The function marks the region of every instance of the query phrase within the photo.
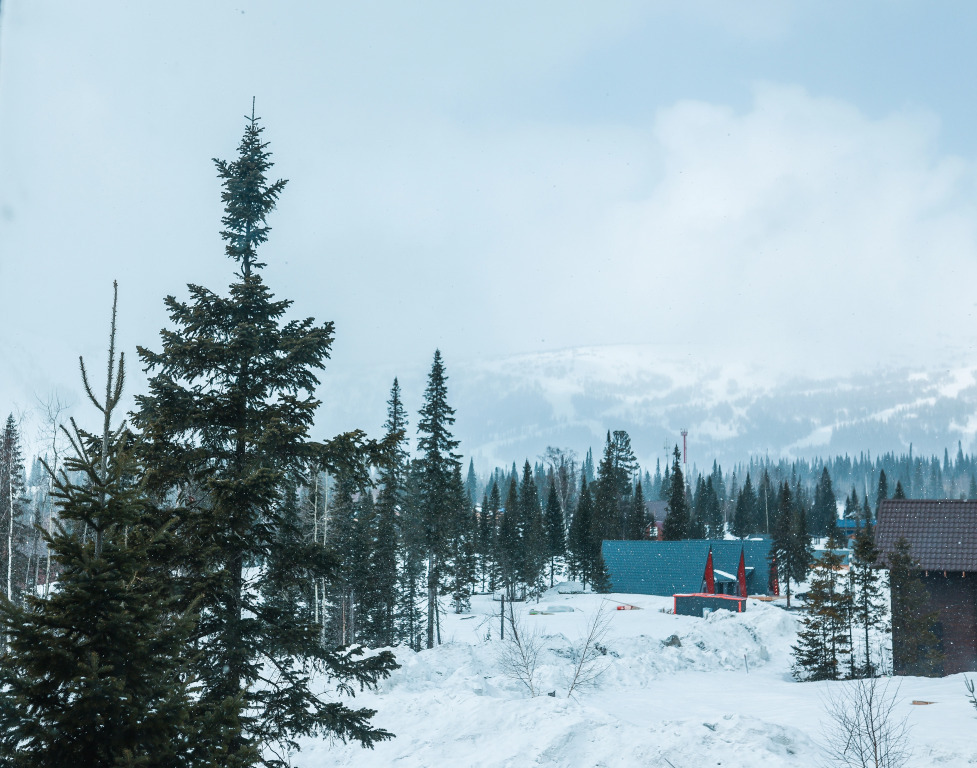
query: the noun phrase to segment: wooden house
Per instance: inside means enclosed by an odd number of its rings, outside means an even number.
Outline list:
[[[910,554],[919,567],[919,574],[929,595],[929,601],[922,613],[938,612],[939,618],[933,629],[944,657],[942,671],[944,675],[977,670],[977,501],[947,500],[886,500],[881,502],[877,515],[876,542],[884,567],[886,555],[892,552],[898,539],[905,538],[910,546]],[[900,621],[893,621],[893,645],[898,648]],[[912,674],[913,670],[895,669],[896,674]]]

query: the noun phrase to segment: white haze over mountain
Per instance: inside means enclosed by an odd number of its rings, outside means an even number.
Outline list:
[[[607,430],[626,429],[642,467],[654,472],[656,459],[664,462],[674,445],[682,445],[681,429],[688,430],[689,463],[707,471],[716,459],[727,469],[751,456],[826,458],[830,456],[908,452],[911,444],[914,455],[955,455],[958,444],[970,455],[977,447],[977,365],[931,372],[908,369],[877,369],[860,375],[823,377],[787,376],[757,366],[738,365],[722,366],[677,355],[677,350],[653,345],[566,349],[557,352],[499,358],[449,367],[451,401],[457,409],[456,433],[465,457],[472,457],[479,473],[540,458],[547,446],[570,448],[581,458],[592,447],[598,461]],[[378,431],[384,416],[383,406],[371,394],[383,387],[382,372],[375,368],[367,386],[355,388],[350,377],[329,377],[330,388],[342,395],[325,401],[320,421],[337,430],[365,424]],[[423,375],[400,379],[414,432],[424,384]]]
[[[233,273],[219,240],[220,192],[210,157],[232,157],[254,95],[285,189],[262,257],[272,290],[295,301],[295,313],[337,322],[337,339],[323,388],[322,435],[355,425],[378,431],[392,377],[413,383],[414,414],[435,346],[445,354],[465,452],[506,462],[540,453],[548,443],[598,446],[605,429],[628,428],[644,458],[687,426],[703,452],[808,452],[841,446],[837,412],[861,413],[855,394],[875,397],[878,369],[899,393],[864,408],[911,407],[951,371],[976,365],[973,285],[977,284],[975,140],[964,91],[974,61],[966,33],[972,19],[963,5],[936,12],[917,2],[895,11],[762,3],[732,12],[722,3],[691,3],[681,11],[655,3],[573,4],[287,6],[248,2],[140,4],[3,1],[0,23],[0,313],[0,407],[16,411],[57,390],[78,402],[77,355],[96,367],[102,358],[112,278],[120,280],[120,340],[132,359],[136,343],[157,348],[165,294],[184,296],[187,281],[222,290]],[[939,441],[955,445],[953,426],[969,425],[973,409],[962,393]],[[799,393],[825,388],[833,403],[812,409],[785,382],[800,380]],[[920,445],[930,438],[907,427],[898,439]],[[132,360],[129,394],[145,386]],[[770,417],[754,412],[772,397]],[[875,431],[880,449],[893,434]]]

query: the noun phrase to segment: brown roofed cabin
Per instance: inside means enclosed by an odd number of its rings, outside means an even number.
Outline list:
[[[911,557],[919,566],[920,576],[929,594],[929,602],[922,612],[939,612],[939,621],[933,629],[944,657],[942,673],[946,675],[977,670],[977,501],[949,500],[884,500],[880,504],[877,516],[876,543],[884,563],[887,554],[893,552],[897,541],[904,537],[909,544]],[[893,620],[893,647],[899,646],[898,622]],[[912,670],[894,669],[895,674],[913,674]]]

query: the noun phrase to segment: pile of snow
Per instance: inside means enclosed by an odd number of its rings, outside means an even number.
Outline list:
[[[485,768],[548,766],[575,768],[642,766],[773,768],[820,764],[825,695],[851,683],[798,683],[792,679],[790,647],[796,638],[797,614],[774,604],[749,599],[745,614],[717,611],[703,618],[672,615],[672,599],[642,595],[565,594],[557,587],[535,602],[514,604],[524,637],[537,637],[540,648],[536,698],[500,665],[499,604],[488,596],[474,597],[470,614],[443,617],[441,646],[417,653],[401,648],[395,650],[401,666],[375,693],[359,694],[352,704],[377,709],[375,724],[395,733],[397,737],[370,750],[334,742],[306,740],[296,763],[305,766],[398,766],[410,768],[445,765]],[[971,737],[977,714],[966,700],[962,675],[943,679],[901,678],[897,714],[910,718],[914,768],[977,763],[977,745]],[[597,612],[609,622],[598,659],[604,671],[596,685],[567,694],[575,658]],[[913,699],[936,703],[913,706]]]

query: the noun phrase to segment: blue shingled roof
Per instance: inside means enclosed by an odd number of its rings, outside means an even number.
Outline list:
[[[763,594],[767,592],[769,579],[769,564],[767,557],[770,546],[769,540],[692,540],[663,542],[655,541],[608,541],[602,542],[602,553],[614,592],[662,595],[697,592],[701,589],[708,552],[712,547],[714,568],[736,575],[742,548],[747,570],[747,586],[750,594]]]

